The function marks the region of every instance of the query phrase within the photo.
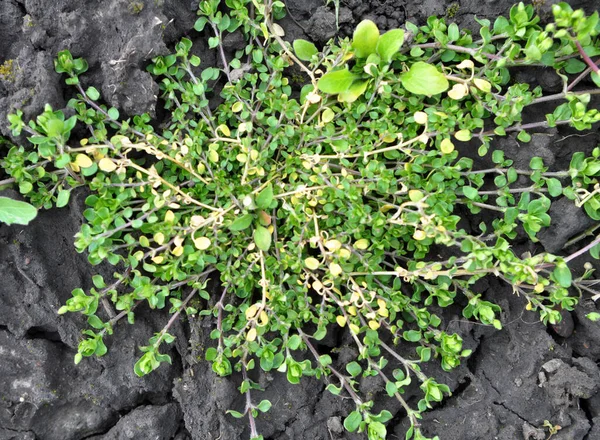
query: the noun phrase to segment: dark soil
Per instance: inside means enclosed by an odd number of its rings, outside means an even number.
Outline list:
[[[72,362],[84,320],[77,315],[58,316],[56,311],[76,287],[89,287],[93,273],[111,270],[88,265],[85,255],[76,254],[72,238],[82,223],[83,192],[78,194],[67,208],[42,212],[29,227],[0,225],[0,440],[115,440],[120,439],[233,440],[250,438],[245,424],[225,414],[226,409],[242,409],[244,404],[238,391],[239,377],[217,378],[203,359],[212,322],[195,319],[178,323],[176,348],[171,352],[174,362],[141,379],[135,376],[132,367],[140,354],[137,348],[168,321],[166,312],[139,311],[135,326],[122,325],[107,343],[110,352],[101,359],[86,359],[77,367]],[[436,377],[451,387],[454,395],[425,415],[422,424],[425,434],[438,434],[442,440],[543,440],[550,434],[542,428],[545,420],[562,427],[552,440],[600,440],[600,343],[600,325],[584,318],[597,307],[587,299],[556,328],[544,327],[534,313],[525,311],[525,300],[512,294],[511,288],[493,281],[480,285],[480,292],[503,307],[503,331],[468,323],[455,316],[446,316],[446,327],[461,334],[473,354],[461,367],[449,373],[438,371]],[[98,87],[106,101],[126,114],[157,113],[157,85],[144,68],[152,57],[166,53],[183,34],[191,37],[205,64],[214,63],[214,55],[206,50],[205,37],[191,30],[195,19],[194,0],[146,0],[140,12],[127,0],[1,0],[0,5],[0,63],[14,59],[15,79],[0,81],[0,121],[18,107],[28,119],[38,114],[48,102],[56,109],[64,108],[72,92],[53,68],[53,56],[67,47],[75,56],[87,58],[90,68],[84,80]],[[304,378],[300,386],[289,385],[283,375],[265,373],[256,378],[266,390],[261,397],[273,401],[273,409],[258,420],[259,430],[268,440],[327,440],[364,438],[344,432],[341,424],[352,404],[325,391],[321,382]],[[403,1],[395,0],[340,0],[340,34],[349,34],[362,18],[371,18],[383,29],[401,26],[406,20],[422,25],[430,14],[451,16],[460,26],[474,27],[474,17],[492,19],[508,12],[512,0]],[[518,149],[509,138],[504,146],[508,157],[526,163],[535,154],[556,165],[566,164],[572,151],[590,151],[600,140],[598,131],[586,137],[572,136],[568,129],[537,135],[527,148]],[[306,38],[322,44],[336,34],[335,13],[322,0],[289,1],[289,16],[282,22],[289,38]],[[541,235],[541,245],[528,250],[560,251],[568,239],[589,227],[586,215],[566,201],[560,200],[553,206],[553,225]],[[397,414],[388,427],[390,438],[404,438],[407,422],[398,408],[389,408]],[[379,381],[364,379],[362,392],[373,395],[378,405],[389,404]],[[541,83],[550,90],[553,77],[523,72],[522,80]],[[568,2],[593,12],[595,0]],[[342,365],[350,353],[343,346],[336,360]],[[540,7],[542,16],[548,16],[550,1]],[[9,137],[7,123],[1,122],[0,133]]]

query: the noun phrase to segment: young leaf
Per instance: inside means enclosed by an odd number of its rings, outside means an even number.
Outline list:
[[[37,216],[37,211],[35,207],[27,203],[15,200],[5,197],[0,197],[0,222],[5,222],[7,225],[16,224],[26,225]]]
[[[271,243],[271,233],[264,227],[260,226],[256,226],[254,233],[254,240],[256,244],[259,249],[265,252],[269,250]]]
[[[477,189],[470,187],[463,187],[463,192],[466,198],[473,200],[478,196],[478,192]]]
[[[394,54],[398,52],[404,41],[404,30],[400,29],[394,29],[387,32],[380,37],[377,44],[376,50],[379,55],[384,62],[390,62]]]
[[[251,224],[253,220],[253,215],[251,214],[246,214],[236,219],[229,227],[230,231],[238,232],[247,229]]]
[[[70,190],[60,190],[57,197],[56,206],[59,208],[63,207],[67,205],[70,197]]]
[[[322,76],[317,83],[317,88],[324,93],[333,94],[338,94],[349,89],[352,84],[359,77],[346,69],[326,73]]]
[[[352,432],[356,431],[358,428],[362,420],[362,416],[359,412],[355,410],[355,411],[351,412],[348,416],[344,421],[344,426],[347,431]]]
[[[310,61],[314,55],[318,54],[318,50],[314,44],[306,40],[300,39],[296,39],[293,43],[294,52],[299,59],[303,61]]]
[[[352,83],[348,90],[341,92],[338,97],[338,100],[342,102],[346,102],[350,103],[356,101],[366,90],[369,81],[356,81]]]
[[[271,184],[269,184],[256,196],[255,203],[259,209],[268,209],[270,205],[273,200],[273,188]]]
[[[444,92],[449,88],[449,83],[445,76],[433,65],[420,61],[413,64],[408,71],[400,75],[400,79],[403,87],[413,94],[430,96]]]
[[[572,278],[571,272],[568,266],[564,263],[557,263],[557,264],[553,272],[553,276],[561,287],[567,288],[571,286]]]
[[[358,25],[353,35],[352,47],[355,49],[355,54],[357,58],[366,58],[370,55],[375,52],[380,35],[379,30],[374,22],[370,20],[363,20]]]

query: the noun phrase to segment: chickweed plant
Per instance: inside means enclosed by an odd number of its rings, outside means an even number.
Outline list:
[[[564,125],[587,131],[600,119],[600,113],[587,105],[600,88],[584,89],[580,84],[587,76],[600,86],[595,56],[600,55],[598,12],[588,16],[564,3],[553,6],[554,22],[542,27],[532,5],[515,4],[508,18],[481,21],[478,36],[433,16],[421,28],[411,23],[382,34],[371,20],[360,22],[352,38],[331,42],[320,50],[306,40],[283,41],[284,31],[275,21],[284,15],[285,4],[270,0],[202,0],[195,29],[208,35],[209,46],[217,52],[221,67],[202,67],[189,39],[181,39],[174,54],[155,58],[148,69],[158,80],[169,120],[158,130],[147,114],[121,119],[118,109],[102,104],[99,90],[81,85],[87,62],[60,51],[54,66],[78,92],[69,103],[73,117],[48,107],[34,120],[25,123],[19,110],[8,117],[15,137],[25,131],[35,148],[13,147],[2,164],[36,207],[65,207],[74,188],[87,188],[85,221],[74,243],[93,265],[107,261],[116,267],[113,281],[94,276],[92,290],[76,289],[58,313],[81,312],[90,325],[83,333],[75,361],[106,354],[105,340],[124,317],[133,325],[135,307],[168,308],[172,316],[161,331],[150,338],[133,370],[142,377],[170,360],[163,345],[174,342],[169,330],[181,315],[211,317],[214,324],[206,357],[219,377],[241,372],[240,392],[246,396],[246,407],[229,413],[248,420],[252,439],[262,439],[256,420],[272,403],[257,400],[260,388],[250,370],[279,371],[294,385],[306,375],[324,379],[330,392],[350,398],[356,407],[343,420],[346,430],[362,432],[371,440],[384,439],[391,411],[374,411],[374,402],[362,395],[358,382],[363,376],[379,376],[390,398],[398,401],[411,423],[405,439],[426,439],[419,426],[420,414],[450,393],[450,388],[425,374],[421,366],[431,360],[449,371],[470,355],[459,335],[447,332],[439,311],[453,304],[462,308],[464,318],[501,329],[500,307],[473,289],[476,281],[493,276],[508,284],[546,324],[559,322],[561,310],[572,310],[585,292],[594,294],[591,268],[578,278],[570,273],[569,262],[588,251],[598,258],[600,238],[581,238],[578,252],[563,257],[545,252],[519,255],[512,248],[518,233],[535,243],[538,232],[552,221],[548,213],[552,199],[565,195],[595,220],[600,220],[600,147],[589,157],[575,152],[568,170],[549,170],[538,156],[523,170],[493,146],[495,137],[515,136],[525,149],[533,131]],[[563,91],[548,95],[510,78],[514,67],[553,68],[563,80]],[[318,343],[329,334],[347,333],[357,357],[343,366]],[[229,60],[221,43],[227,33],[242,32],[247,45]],[[551,110],[542,121],[523,121],[523,109],[542,103]],[[488,210],[490,221],[468,230],[460,226],[462,218]],[[495,167],[479,170],[459,149],[492,158]],[[408,402],[403,396],[408,384],[420,386],[421,398]],[[76,144],[69,138],[78,123],[91,134]],[[206,291],[209,279],[220,282],[218,295]],[[296,86],[290,79],[303,73],[307,82]],[[218,105],[209,104],[211,96],[221,99]]]

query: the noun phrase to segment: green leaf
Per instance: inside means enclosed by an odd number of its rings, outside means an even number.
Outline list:
[[[109,117],[113,120],[115,120],[115,121],[119,119],[119,112],[116,108],[112,107],[107,111]]]
[[[400,75],[401,82],[404,88],[413,94],[430,96],[445,92],[449,87],[449,83],[445,76],[434,66],[420,61],[413,64],[408,71]]]
[[[570,58],[566,63],[564,68],[566,73],[573,74],[581,73],[587,66],[585,63],[575,58]]]
[[[100,98],[100,94],[98,91],[95,87],[90,87],[86,90],[86,94],[91,100],[95,101]]]
[[[347,372],[353,377],[357,376],[362,372],[362,368],[357,362],[353,361],[354,362],[349,363],[346,367]]]
[[[590,320],[594,322],[600,320],[600,313],[594,312],[586,314],[586,317]]]
[[[463,194],[469,199],[473,200],[477,198],[478,194],[478,193],[477,189],[470,187],[463,187]]]
[[[390,62],[394,54],[398,52],[404,41],[404,30],[400,29],[394,29],[387,32],[380,37],[377,44],[376,50],[379,55],[384,62]]]
[[[557,197],[562,194],[562,185],[560,181],[558,179],[554,178],[550,178],[546,180],[546,184],[548,189],[549,194],[553,197]]]
[[[60,190],[57,197],[56,206],[59,208],[63,207],[67,205],[70,197],[70,191],[68,190]]]
[[[299,335],[292,335],[288,340],[287,347],[292,350],[296,350],[299,348],[301,341],[301,339]]]
[[[270,401],[268,400],[263,400],[257,405],[257,409],[262,412],[264,413],[268,411],[271,407],[272,405]]]
[[[256,226],[254,233],[254,240],[256,244],[259,249],[265,252],[269,250],[271,243],[271,233],[264,227],[260,226]]]
[[[448,30],[447,30],[450,41],[455,41],[459,39],[460,37],[460,33],[458,25],[455,24],[457,23],[452,23],[448,26]]]
[[[553,272],[553,275],[555,279],[561,287],[567,288],[571,286],[572,278],[571,272],[568,266],[563,262],[558,262]]]
[[[92,315],[88,317],[88,324],[94,328],[96,329],[100,329],[104,328],[104,323],[96,315]]]
[[[523,130],[518,133],[517,138],[519,140],[522,142],[527,143],[531,140],[531,135],[525,131]]]
[[[362,20],[354,31],[352,45],[355,51],[356,58],[366,58],[370,55],[375,52],[380,36],[379,30],[376,24],[370,20]]]
[[[241,413],[237,411],[231,410],[227,410],[226,413],[232,415],[232,417],[237,418],[239,419],[244,417],[244,414]]]
[[[420,341],[422,337],[422,333],[420,331],[416,330],[408,330],[410,331],[405,331],[403,334],[403,338],[408,341],[412,342],[416,342]]]
[[[326,73],[322,76],[317,83],[317,88],[321,91],[328,94],[338,94],[347,90],[348,90],[354,81],[360,77],[352,73],[347,69],[346,69]]]
[[[351,412],[348,416],[344,421],[344,426],[347,431],[352,432],[356,431],[362,421],[362,417],[360,413],[359,412],[355,410],[355,411]]]
[[[229,227],[230,230],[236,232],[244,230],[248,228],[252,223],[254,216],[251,214],[246,214],[236,219]]]
[[[8,225],[15,224],[26,225],[36,217],[37,211],[35,207],[25,202],[15,200],[5,197],[0,197],[0,222],[4,222]]]
[[[273,200],[273,188],[271,184],[269,184],[256,196],[255,203],[259,209],[263,209],[264,210],[268,209],[271,204]]]
[[[395,396],[394,395],[398,390],[398,389],[394,382],[388,381],[386,384],[386,390],[387,394],[391,397]]]
[[[318,54],[318,50],[314,44],[306,40],[298,39],[293,42],[293,48],[296,55],[300,60],[305,61],[310,61],[314,55]]]
[[[365,92],[368,85],[369,81],[363,81],[356,81],[352,83],[349,89],[340,93],[338,99],[342,102],[346,102],[350,103],[355,101]]]

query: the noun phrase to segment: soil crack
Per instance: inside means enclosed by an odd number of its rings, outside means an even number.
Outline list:
[[[493,400],[493,404],[500,406],[512,414],[516,416],[525,423],[531,426],[535,426],[535,424],[531,422],[522,416],[516,411],[509,407],[506,403],[499,400]],[[493,383],[488,377],[482,368],[481,373],[483,377],[488,383],[493,390],[498,394],[498,397],[502,397],[503,393],[495,387]]]

